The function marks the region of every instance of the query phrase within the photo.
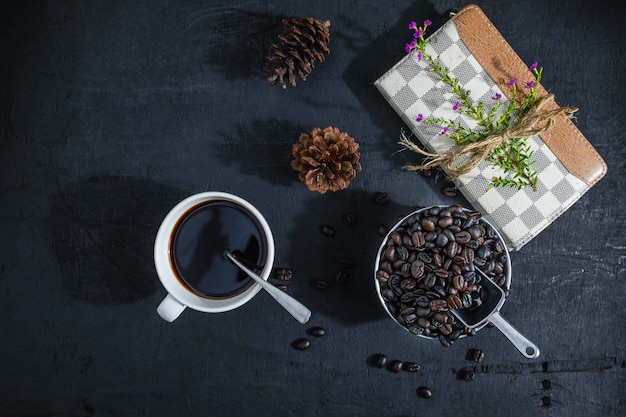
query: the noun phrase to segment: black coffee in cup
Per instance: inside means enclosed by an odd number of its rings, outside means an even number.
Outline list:
[[[232,263],[224,254],[226,250],[238,251],[240,257],[259,265],[265,265],[267,254],[267,243],[262,227],[252,214],[243,207],[231,201],[217,199],[200,203],[192,207],[182,216],[175,226],[170,237],[170,260],[177,278],[194,293],[203,297],[212,299],[229,298],[242,293],[255,282]]]

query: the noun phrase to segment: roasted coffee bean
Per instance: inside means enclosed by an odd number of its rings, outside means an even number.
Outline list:
[[[285,268],[278,268],[275,272],[275,274],[274,274],[276,278],[282,281],[289,281],[291,280],[293,276],[293,272],[289,269]]]
[[[397,256],[396,247],[394,246],[387,246],[384,252],[384,255],[387,260],[391,261],[395,261]]]
[[[452,333],[453,329],[452,325],[449,323],[443,323],[440,327],[439,329],[440,333],[446,336],[450,335]]]
[[[278,284],[273,285],[280,290],[284,292],[287,292],[287,286]]]
[[[382,224],[378,226],[378,234],[382,237],[386,236],[388,232],[388,228],[386,225],[382,225]]]
[[[447,337],[447,339],[451,342],[453,342],[457,340],[463,332],[463,329],[459,328],[455,328]],[[474,331],[476,330],[474,329],[473,329]]]
[[[433,315],[433,320],[440,323],[446,323],[448,320],[448,314],[445,312],[439,312]]]
[[[429,217],[428,217],[421,220],[421,225],[423,229],[429,232],[433,232],[436,228],[436,223],[434,219]]]
[[[389,273],[386,271],[382,270],[378,270],[376,274],[376,276],[379,282],[384,284],[387,283],[387,282],[389,278]]]
[[[417,321],[418,326],[422,327],[423,328],[427,328],[431,326],[430,320],[424,317],[419,317]]]
[[[475,372],[470,370],[467,370],[463,372],[462,379],[467,382],[470,382],[474,380],[475,378]]]
[[[435,245],[440,248],[444,247],[448,244],[449,240],[447,236],[442,233],[438,234],[435,240]]]
[[[310,342],[308,339],[302,338],[303,339],[299,339],[294,342],[294,347],[299,350],[305,350],[310,347]]]
[[[392,360],[389,364],[389,370],[392,372],[397,373],[401,371],[403,367],[403,362],[399,360]]]
[[[392,289],[388,288],[385,288],[381,290],[381,294],[384,300],[389,301],[387,302],[392,302],[396,299],[396,295],[394,291]]]
[[[330,289],[328,288],[330,287],[328,282],[324,280],[314,280],[313,283],[313,287],[316,289],[323,291]]]
[[[453,258],[458,252],[459,254],[459,246],[457,242],[455,241],[451,241],[446,247],[446,254],[447,256]]]
[[[345,221],[349,224],[355,224],[357,221],[357,217],[355,213],[353,212],[347,212],[344,217]]]
[[[449,347],[452,343],[445,335],[441,334],[438,337],[438,339],[442,346],[447,347]]]
[[[322,234],[328,237],[330,237],[334,236],[335,232],[334,228],[329,225],[323,225],[320,230],[321,230]]]
[[[551,381],[547,379],[545,379],[540,382],[540,388],[546,390],[550,389],[551,387]]]
[[[443,187],[443,194],[449,197],[455,197],[457,194],[457,188],[455,187]]]
[[[371,361],[372,365],[376,367],[381,369],[384,368],[387,363],[387,357],[383,354],[376,354],[372,356]]]
[[[438,226],[442,228],[446,228],[450,226],[454,223],[454,220],[451,215],[446,215],[448,216],[442,217],[438,220]],[[442,214],[441,212],[440,215]]]
[[[411,237],[413,245],[418,248],[424,247],[425,241],[424,235],[421,231],[417,231],[413,233]]]
[[[431,389],[425,386],[420,386],[422,387],[417,388],[416,392],[419,397],[426,399],[431,399],[433,395]]]
[[[455,234],[455,240],[460,244],[465,244],[471,240],[471,236],[469,232],[466,230],[462,230]]]
[[[409,256],[409,252],[407,248],[403,246],[397,246],[396,249],[397,255],[401,260],[405,261],[407,260]]]
[[[340,259],[339,263],[339,267],[342,269],[346,270],[347,269],[352,269],[354,265],[354,262],[352,258],[348,257],[343,257],[345,258]]]
[[[429,307],[430,305],[431,310],[435,311],[442,310],[448,307],[446,300],[440,299],[434,299],[429,302]]]
[[[349,274],[345,271],[341,271],[336,274],[335,279],[335,280],[339,286],[340,284],[340,286],[345,284],[349,277]]]
[[[412,262],[410,272],[411,272],[411,276],[417,279],[421,277],[424,273],[424,262],[418,259]]]
[[[478,349],[474,349],[472,355],[472,360],[475,362],[479,363],[483,361],[484,359],[484,352]]]
[[[400,286],[403,290],[407,291],[411,291],[415,288],[417,284],[417,280],[413,278],[406,278],[401,281]]]
[[[458,291],[463,291],[466,287],[465,279],[464,279],[463,275],[457,275],[453,277],[452,282],[453,288],[457,290]]]
[[[403,369],[409,372],[413,373],[417,372],[421,370],[421,366],[419,364],[412,362],[405,362],[403,365]]]
[[[325,335],[325,329],[321,327],[313,327],[309,329],[309,334],[316,337],[321,337]]]
[[[375,204],[379,205],[383,205],[387,203],[389,201],[389,197],[388,193],[384,192],[377,192],[375,195],[374,200]]]
[[[435,284],[436,280],[436,276],[432,273],[427,273],[429,274],[426,274],[423,280],[423,284],[425,288],[432,288]]]
[[[549,396],[545,396],[540,399],[540,406],[545,407],[551,407],[551,399]]]

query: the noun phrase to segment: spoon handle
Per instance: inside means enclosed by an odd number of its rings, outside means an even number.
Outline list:
[[[252,278],[264,289],[299,322],[303,324],[307,323],[311,316],[311,312],[308,308],[292,297],[264,280],[238,260],[231,252],[227,252],[226,254],[231,261]]]
[[[498,312],[494,312],[489,318],[489,321],[495,325],[515,346],[524,356],[530,359],[534,359],[538,357],[540,353],[539,348],[534,343],[529,340],[518,331]]]

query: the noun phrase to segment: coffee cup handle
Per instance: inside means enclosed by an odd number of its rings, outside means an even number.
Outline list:
[[[185,310],[186,306],[182,304],[177,300],[169,293],[163,300],[158,307],[157,311],[161,318],[168,322],[172,322]]]

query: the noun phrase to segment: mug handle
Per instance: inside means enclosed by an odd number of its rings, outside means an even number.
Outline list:
[[[169,293],[163,300],[158,307],[157,311],[161,318],[168,322],[172,322],[185,310],[186,306],[182,304],[177,300]]]

